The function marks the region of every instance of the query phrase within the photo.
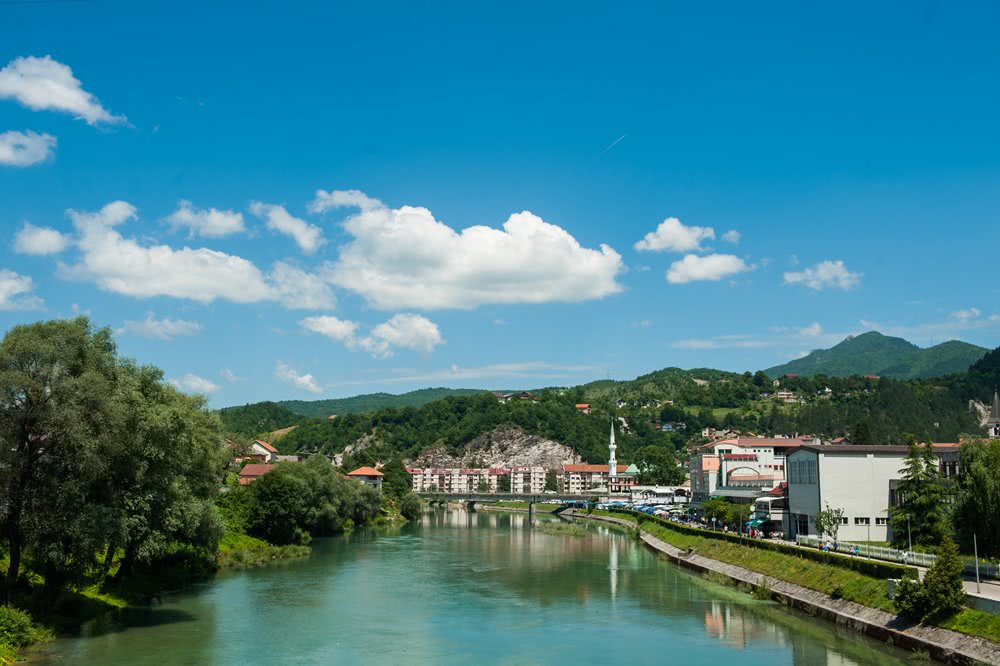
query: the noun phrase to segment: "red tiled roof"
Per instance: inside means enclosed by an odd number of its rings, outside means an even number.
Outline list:
[[[277,454],[278,450],[270,444],[262,440],[256,440],[255,443],[261,446],[273,454]]]
[[[273,469],[274,465],[270,464],[252,463],[244,466],[240,472],[240,477],[256,477],[261,476],[269,472]]]
[[[598,472],[607,473],[609,470],[609,464],[567,464],[563,466],[564,472],[575,473],[573,472],[593,473]],[[628,469],[628,465],[617,465],[616,472],[618,474],[622,474]]]
[[[796,438],[765,438],[742,437],[738,438],[729,438],[720,440],[703,445],[701,448],[705,449],[712,448],[718,445],[725,444],[730,444],[744,448],[764,447],[779,448],[795,448],[802,445],[802,441]]]
[[[372,467],[365,466],[357,469],[349,473],[348,472],[348,476],[376,476],[380,477],[385,475]]]
[[[577,409],[586,409],[590,408],[590,404],[586,403],[580,403],[575,405],[576,410]]]

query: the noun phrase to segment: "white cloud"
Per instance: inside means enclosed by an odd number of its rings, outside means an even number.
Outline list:
[[[250,203],[250,210],[254,215],[266,219],[268,228],[293,238],[303,252],[307,254],[312,254],[322,245],[326,242],[322,235],[321,229],[289,214],[283,206],[269,204],[256,201]]]
[[[195,335],[201,330],[201,326],[198,322],[171,318],[156,319],[153,313],[148,313],[145,319],[141,321],[126,320],[118,333],[123,334],[137,335],[144,338],[168,341],[178,337]]]
[[[367,351],[377,358],[387,358],[393,356],[396,348],[409,349],[423,353],[431,353],[436,346],[444,343],[439,329],[435,323],[425,317],[414,314],[397,314],[385,322],[374,327],[368,335],[358,335],[361,328],[359,323],[340,319],[332,316],[307,317],[299,322],[305,330],[323,335],[345,345],[348,349]]]
[[[215,208],[203,209],[196,209],[189,200],[180,200],[176,211],[166,218],[173,228],[186,227],[189,232],[189,237],[199,236],[209,238],[219,238],[245,231],[244,221],[242,213],[230,210],[219,210]]]
[[[697,281],[717,281],[726,277],[753,269],[742,259],[734,255],[718,254],[703,256],[689,254],[682,259],[672,263],[666,274],[667,281],[673,284],[682,284]]]
[[[709,227],[685,226],[678,218],[668,217],[652,232],[647,233],[645,237],[633,245],[635,249],[641,251],[658,251],[689,252],[702,250],[701,241],[715,239],[715,230]]]
[[[310,213],[321,213],[333,208],[346,207],[356,207],[365,210],[384,208],[384,204],[377,199],[372,198],[358,190],[337,190],[331,191],[317,190],[313,201],[307,206]]]
[[[978,318],[982,315],[982,311],[975,307],[971,307],[971,308],[959,310],[951,313],[950,317],[961,322],[968,322]]]
[[[51,228],[34,226],[26,221],[14,237],[14,250],[20,254],[41,255],[58,254],[67,248],[71,242],[71,237]]]
[[[288,383],[297,388],[312,393],[318,393],[322,392],[322,388],[315,379],[312,374],[300,374],[285,363],[278,361],[275,371],[275,377],[284,382]]]
[[[736,230],[731,230],[724,233],[721,237],[723,241],[730,243],[736,244],[740,242],[741,238],[741,233]]]
[[[863,274],[849,271],[842,260],[833,261],[827,260],[819,263],[814,267],[806,268],[801,271],[784,273],[784,283],[796,285],[800,284],[815,290],[821,290],[827,288],[849,289],[858,285]]]
[[[16,58],[0,71],[0,99],[14,99],[32,110],[51,110],[69,113],[91,125],[102,123],[126,123],[125,116],[113,115],[103,107],[96,97],[83,89],[80,81],[74,77],[71,68],[47,56],[41,58],[29,56]]]
[[[192,393],[206,394],[210,394],[219,390],[219,386],[207,379],[191,373],[187,373],[178,379],[170,379],[169,383],[181,390]]]
[[[0,310],[4,311],[15,310],[35,310],[43,308],[43,300],[31,294],[34,288],[32,277],[20,275],[12,271],[4,269],[0,271]]]
[[[528,211],[511,215],[501,229],[482,226],[468,227],[459,232],[436,220],[428,209],[408,206],[392,210],[359,192],[319,192],[311,208],[318,211],[341,205],[361,205],[360,212],[346,219],[344,227],[354,239],[340,248],[339,259],[328,274],[332,283],[358,293],[377,309],[419,308],[423,309],[472,308],[485,304],[541,303],[557,301],[575,302],[603,297],[623,290],[615,278],[623,269],[620,255],[605,244],[598,250],[583,248],[566,230],[546,222]]]
[[[275,264],[271,273],[266,275],[251,262],[243,258],[204,248],[174,249],[166,245],[143,246],[136,240],[123,237],[113,228],[136,217],[136,208],[123,200],[107,204],[98,212],[67,211],[77,231],[81,257],[77,264],[60,266],[60,273],[64,278],[91,281],[104,290],[136,297],[168,296],[208,303],[221,299],[242,303],[276,300],[291,309],[324,309],[334,307],[334,297],[329,285],[315,275],[281,262]]]
[[[647,328],[652,326],[652,321],[647,319],[641,320],[634,323],[631,325],[635,328]]]
[[[37,164],[45,161],[52,157],[57,143],[56,137],[46,133],[38,133],[31,131],[20,132],[11,130],[0,134],[0,165],[23,167]]]
[[[823,327],[817,322],[815,322],[810,325],[806,327],[799,330],[799,332],[802,336],[809,337],[817,337],[823,333]]]
[[[220,376],[226,381],[232,383],[241,381],[244,379],[241,377],[236,375],[231,369],[227,368],[223,368],[220,372]]]

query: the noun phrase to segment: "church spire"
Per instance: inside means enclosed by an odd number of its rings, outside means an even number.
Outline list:
[[[995,390],[990,415],[986,422],[990,437],[996,438],[1000,438],[1000,395],[995,388]]]

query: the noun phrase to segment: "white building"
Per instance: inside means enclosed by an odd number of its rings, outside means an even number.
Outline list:
[[[750,499],[755,490],[761,493],[774,488],[786,479],[786,458],[788,453],[803,445],[803,440],[796,438],[766,438],[732,437],[705,444],[690,458],[690,471],[692,498],[693,502],[704,502],[712,496],[730,496],[736,500]]]
[[[910,448],[906,446],[819,445],[805,444],[788,456],[788,537],[793,539],[800,534],[819,536],[814,522],[816,513],[827,508],[843,510],[842,523],[837,538],[845,541],[888,541],[892,539],[892,530],[889,521],[889,509],[894,503],[895,485],[902,477],[904,462]],[[934,444],[934,450],[939,460],[941,472],[946,475],[957,474],[957,444]]]
[[[253,456],[260,457],[264,463],[270,463],[278,453],[277,449],[269,443],[262,440],[256,440],[251,446],[251,455]]]
[[[546,474],[545,468],[541,467],[515,466],[510,470],[511,478],[511,492],[514,494],[537,495],[544,493],[545,488]]]

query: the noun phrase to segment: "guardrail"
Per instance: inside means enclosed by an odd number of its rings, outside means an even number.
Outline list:
[[[887,561],[922,567],[929,567],[937,560],[937,556],[933,554],[895,549],[869,545],[846,542],[829,543],[831,551],[845,554],[854,555]],[[980,561],[979,566],[979,577],[984,578],[1000,579],[1000,566]],[[798,535],[795,540],[799,545],[819,549],[822,543],[818,537],[807,535]],[[974,576],[976,572],[975,563],[965,559],[964,573],[969,576]]]

